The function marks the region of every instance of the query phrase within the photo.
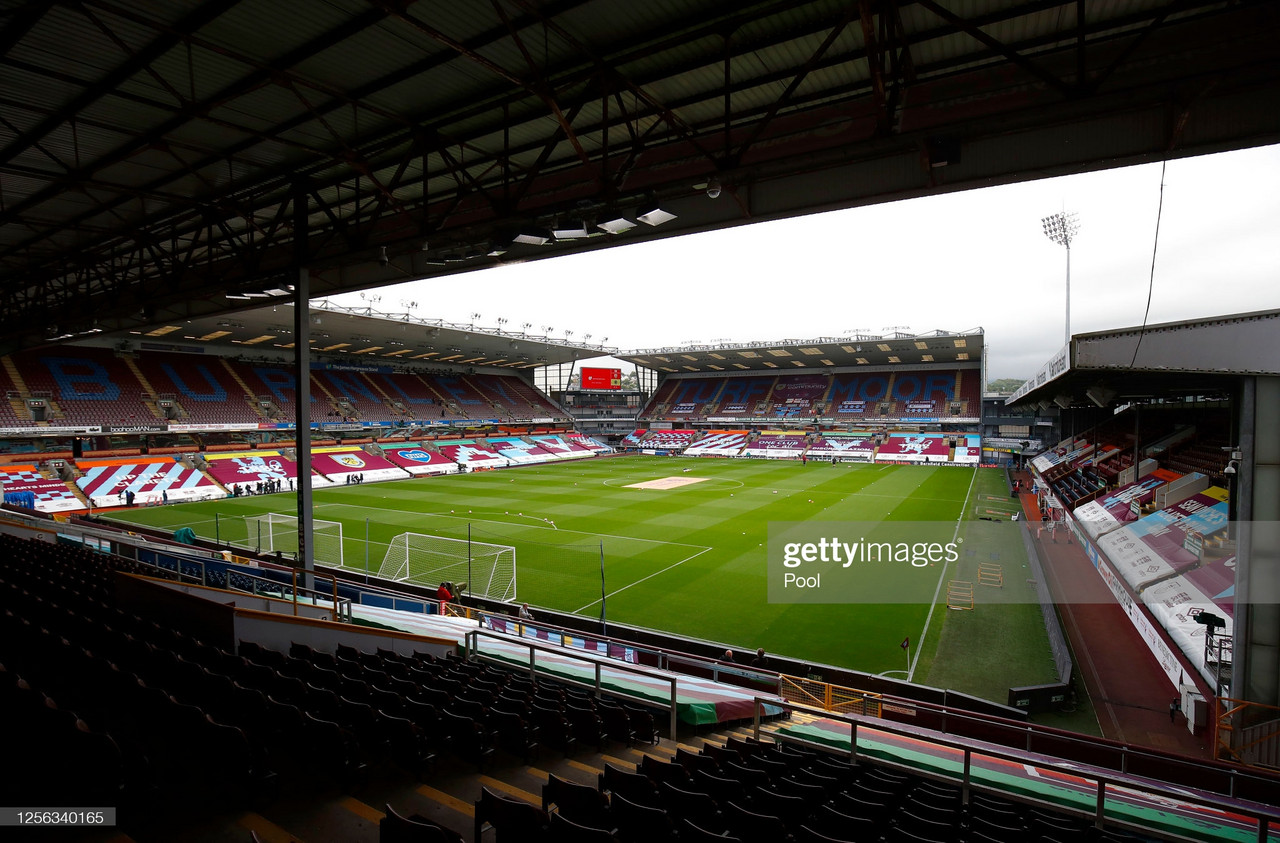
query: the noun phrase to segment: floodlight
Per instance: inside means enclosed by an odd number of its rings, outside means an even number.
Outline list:
[[[597,227],[611,234],[620,234],[636,227],[635,223],[623,217],[621,217],[601,223]]]
[[[656,208],[637,217],[638,221],[642,222],[650,226],[657,226],[665,223],[677,218],[677,215],[668,212],[660,208]]]
[[[545,229],[535,228],[522,229],[513,239],[512,242],[528,245],[543,245],[550,241],[552,233]]]

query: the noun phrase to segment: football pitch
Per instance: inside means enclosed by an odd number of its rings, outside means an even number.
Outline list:
[[[1013,592],[1026,580],[1018,561],[1021,548],[1001,536],[979,536],[994,525],[977,520],[1006,506],[1003,472],[993,469],[814,462],[622,456],[487,472],[315,490],[315,518],[342,523],[344,567],[377,575],[388,543],[398,534],[414,532],[516,547],[518,599],[531,605],[599,618],[603,585],[607,621],[663,630],[751,651],[757,648],[803,660],[904,677],[926,682],[935,664],[949,687],[1001,700],[1008,685],[1052,681],[1039,611]],[[766,586],[770,523],[805,522],[942,522],[969,548],[959,560],[914,569],[910,583],[893,602],[769,603]],[[247,516],[294,512],[294,495],[276,494],[113,512],[111,517],[165,529],[190,526],[201,538],[243,541]],[[948,583],[956,579],[977,581],[976,564],[997,557],[1009,568],[1007,606],[986,607],[983,623],[947,610]],[[902,642],[911,641],[911,665]]]

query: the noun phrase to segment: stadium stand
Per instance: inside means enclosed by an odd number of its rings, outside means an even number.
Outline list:
[[[543,446],[539,440],[532,442],[527,441],[519,437],[508,437],[504,438],[491,438],[487,441],[498,453],[512,462],[518,464],[547,462],[557,459],[557,455]]]
[[[328,401],[333,411],[342,417],[364,421],[384,421],[402,417],[402,413],[386,402],[363,372],[328,369],[312,369],[312,384]]]
[[[567,414],[562,410],[557,408],[538,391],[514,376],[478,375],[467,376],[479,392],[489,397],[491,405],[501,410],[502,417],[512,419],[528,419],[537,417],[554,418],[567,418]]]
[[[592,456],[594,452],[581,443],[573,441],[569,438],[558,435],[538,435],[530,438],[536,445],[553,455],[558,459],[572,459]]]
[[[15,355],[15,362],[32,397],[48,397],[50,402],[47,420],[79,425],[135,425],[157,422],[157,413],[147,402],[142,385],[127,364],[133,361],[117,356],[108,349],[69,347]]]
[[[771,405],[768,414],[782,418],[805,417],[815,415],[822,404],[822,400],[831,387],[831,378],[826,375],[797,375],[779,376],[770,393]]]
[[[393,409],[398,408],[404,417],[416,419],[437,419],[443,417],[444,403],[441,397],[421,378],[412,374],[398,374],[368,373],[367,377],[372,384],[386,395]]]
[[[648,434],[648,429],[637,429],[623,438],[620,444],[624,448],[637,448],[641,446],[641,441]]]
[[[459,465],[430,447],[406,443],[395,445],[383,445],[383,456],[389,461],[415,476],[422,475],[456,473]]]
[[[0,621],[0,691],[7,710],[21,714],[25,728],[13,736],[21,771],[13,793],[34,799],[51,789],[87,804],[151,804],[156,797],[202,814],[213,804],[232,808],[259,802],[283,786],[298,792],[353,788],[396,767],[422,779],[448,757],[450,778],[472,765],[484,772],[500,758],[527,764],[539,748],[597,747],[656,739],[652,710],[580,693],[554,680],[496,664],[419,651],[358,649],[323,637],[277,649],[242,638],[234,648],[196,636],[173,620],[154,620],[120,607],[117,593],[135,587],[129,574],[148,572],[137,563],[71,545],[52,545],[0,535],[0,580],[6,611]],[[1046,840],[1095,839],[1123,843],[1141,838],[1109,829],[1099,835],[1091,815],[1024,801],[987,783],[971,789],[967,808],[959,785],[904,766],[935,762],[949,771],[955,746],[932,745],[923,729],[888,737],[854,764],[847,755],[733,732],[697,738],[622,766],[606,755],[591,786],[546,778],[542,806],[583,828],[609,831],[626,821],[634,839],[656,839],[653,829],[680,822],[684,839],[703,839],[691,828],[748,839],[784,839],[792,827],[803,841],[877,836],[886,822],[899,840],[1024,840],[1033,828]],[[509,800],[475,809],[476,829],[524,839],[554,819]],[[827,722],[799,715],[773,734],[802,729],[818,734]],[[420,839],[458,839],[423,830],[431,821],[412,818]],[[1027,781],[1072,780],[1029,767]],[[1158,796],[1150,803],[1165,815],[1179,806]],[[483,782],[504,781],[494,768]]]
[[[973,433],[955,437],[960,444],[956,446],[952,457],[952,461],[959,464],[977,464],[981,462],[982,455],[981,436]]]
[[[946,462],[950,460],[950,435],[927,433],[890,433],[878,450],[875,458],[877,462]]]
[[[677,389],[681,382],[674,378],[668,378],[661,383],[640,413],[640,418],[664,418],[670,415]]]
[[[590,451],[595,454],[607,453],[611,451],[611,448],[593,438],[580,433],[572,432],[564,435],[565,441],[574,446]]]
[[[295,417],[296,397],[296,383],[291,371],[283,365],[273,365],[262,363],[234,362],[229,364],[229,369],[240,382],[244,383],[250,394],[261,402],[268,402],[263,412],[268,418],[287,421]],[[313,421],[323,420],[326,410],[317,395],[324,396],[313,388],[310,398],[310,410],[307,416]],[[314,376],[311,383],[314,387]]]
[[[158,504],[165,500],[173,502],[210,499],[223,497],[225,493],[202,472],[169,458],[125,458],[109,460],[78,460],[76,466],[82,474],[75,482],[81,491],[96,507],[125,505],[127,493],[133,492],[136,505]]]
[[[3,390],[5,398],[0,404],[0,427],[25,427],[33,425],[32,417],[23,397],[29,392],[21,384],[20,376],[11,357],[7,355],[0,357],[0,390]],[[15,375],[18,379],[15,383]]]
[[[682,452],[695,440],[697,433],[692,430],[650,430],[641,442],[641,448],[645,450],[653,450]]]
[[[1175,576],[1144,589],[1140,595],[1143,604],[1182,652],[1208,682],[1215,683],[1218,654],[1206,651],[1206,626],[1195,619],[1202,612],[1212,612],[1226,622],[1215,634],[1229,641],[1234,636],[1235,555],[1207,559]]]
[[[465,470],[479,468],[501,467],[507,464],[507,460],[482,440],[464,440],[443,440],[437,443],[437,447],[440,453],[460,466]]]
[[[381,456],[358,448],[346,447],[312,449],[312,469],[328,478],[336,484],[345,483],[357,477],[363,482],[405,479],[406,473],[402,468]]]
[[[870,433],[860,433],[842,434],[827,432],[816,437],[808,452],[810,458],[869,461],[874,459],[877,443]]]
[[[6,504],[34,509],[41,512],[68,512],[84,510],[85,504],[65,482],[45,476],[36,465],[13,464],[0,467],[0,486],[3,490]]]
[[[764,431],[749,441],[740,454],[745,457],[760,457],[774,459],[789,458],[793,459],[801,457],[809,446],[809,440],[803,436],[781,432]]]
[[[723,377],[721,386],[716,392],[716,400],[714,404],[708,404],[701,414],[714,418],[736,418],[765,416],[769,409],[768,397],[776,380],[775,376]],[[686,402],[689,399],[677,397]]]
[[[208,474],[228,491],[245,486],[253,487],[260,482],[276,480],[281,481],[285,490],[293,490],[297,475],[297,464],[293,459],[287,459],[277,450],[259,450],[239,453],[231,452],[205,455]]]
[[[461,419],[477,419],[496,418],[497,412],[491,399],[479,390],[463,375],[447,374],[436,374],[428,376],[420,376],[429,387],[442,397],[446,405],[442,410],[443,417]]]
[[[257,423],[261,419],[252,396],[236,378],[224,360],[217,358],[207,359],[178,354],[168,355],[140,353],[135,362],[149,392],[159,400],[171,398],[178,403],[171,420],[198,423],[229,424]]]
[[[737,456],[747,443],[748,431],[722,431],[712,430],[685,449],[684,454],[688,456],[704,456],[727,457]]]

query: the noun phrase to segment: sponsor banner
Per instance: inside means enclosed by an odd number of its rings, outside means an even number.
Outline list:
[[[150,424],[124,425],[103,425],[101,429],[103,433],[127,434],[132,433],[151,433],[168,432],[168,424],[156,423]]]
[[[318,361],[312,361],[309,369],[316,370],[371,372],[385,374],[393,374],[393,368],[387,365],[330,362]]]
[[[1014,404],[1031,391],[1040,387],[1065,374],[1068,370],[1070,345],[1069,343],[1062,346],[1058,352],[1031,378],[1025,382],[1005,401],[1006,405]]]
[[[250,429],[275,429],[276,425],[247,422],[239,424],[225,424],[177,423],[168,425],[168,432],[201,432],[230,431]]]
[[[788,375],[780,378],[772,390],[773,400],[785,403],[790,402],[795,403],[799,402],[808,403],[819,398],[826,392],[828,385],[828,377],[821,375]]]
[[[95,434],[103,432],[101,426],[55,427],[49,426],[35,427],[33,422],[33,427],[19,428],[6,428],[0,429],[0,435],[16,437],[36,436],[45,437],[53,435]]]

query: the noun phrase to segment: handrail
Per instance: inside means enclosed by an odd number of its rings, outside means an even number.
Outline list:
[[[629,700],[640,699],[651,705],[653,701],[603,688],[601,682],[602,661],[578,656],[561,648],[552,647],[530,642],[522,638],[515,639],[482,629],[476,629],[466,632],[467,658],[484,659],[498,663],[503,662],[496,657],[482,653],[479,648],[479,637],[483,636],[514,645],[527,647],[529,651],[529,673],[531,680],[536,674],[536,651],[558,654],[594,666],[594,691],[598,697],[603,694]],[[608,665],[613,669],[636,674],[669,683],[670,687],[670,702],[658,706],[669,711],[669,736],[674,742],[677,738],[678,714],[677,677],[666,676],[621,663]],[[556,680],[585,688],[593,687],[576,680],[558,676]]]
[[[293,568],[291,583],[286,583],[242,571],[236,571],[235,575],[251,581],[255,586],[249,590],[233,584],[232,577],[228,576],[224,587],[230,591],[238,591],[259,596],[272,592],[278,593],[281,599],[292,599],[294,616],[298,615],[298,596],[309,597],[311,604],[319,606],[322,602],[332,604],[334,620],[351,623],[352,615],[351,602],[348,598],[337,596],[336,579],[322,573]],[[325,592],[299,585],[298,577],[300,570],[303,575],[310,573],[318,577],[328,577],[335,584],[332,593]],[[268,584],[270,588],[256,588],[257,583]]]
[[[1162,800],[1174,800],[1212,808],[1256,821],[1258,843],[1266,843],[1272,822],[1280,826],[1280,807],[1244,800],[1229,801],[1214,794],[1174,785],[1163,786],[1151,779],[1109,774],[1106,769],[1074,762],[1057,764],[1040,755],[988,745],[977,747],[968,742],[947,738],[927,730],[894,724],[881,720],[871,721],[857,715],[836,715],[809,706],[755,696],[753,700],[753,736],[758,741],[761,735],[762,714],[766,705],[846,723],[850,728],[850,760],[857,759],[857,733],[860,725],[868,725],[876,731],[918,741],[923,738],[938,746],[958,751],[963,755],[960,786],[962,803],[967,805],[974,785],[971,778],[973,754],[999,759],[1050,771],[1066,777],[1092,779],[1097,783],[1093,816],[1096,827],[1100,829],[1105,825],[1106,792],[1109,786],[1151,795]],[[832,747],[787,734],[777,738],[830,751]],[[1141,831],[1149,830],[1114,817],[1111,822]],[[1009,793],[993,789],[996,793],[1008,797]]]
[[[494,618],[523,627],[546,631],[558,637],[561,647],[569,647],[568,638],[586,638],[640,653],[648,653],[658,658],[657,669],[681,673],[675,666],[684,665],[710,670],[714,681],[720,681],[721,674],[773,683],[777,689],[781,674],[775,671],[734,664],[659,647],[639,644],[634,641],[538,621],[521,620],[505,614],[480,608],[448,603],[445,607],[447,613],[453,616],[484,621]],[[622,661],[611,655],[600,653],[607,658]],[[424,598],[422,604],[436,602]]]

